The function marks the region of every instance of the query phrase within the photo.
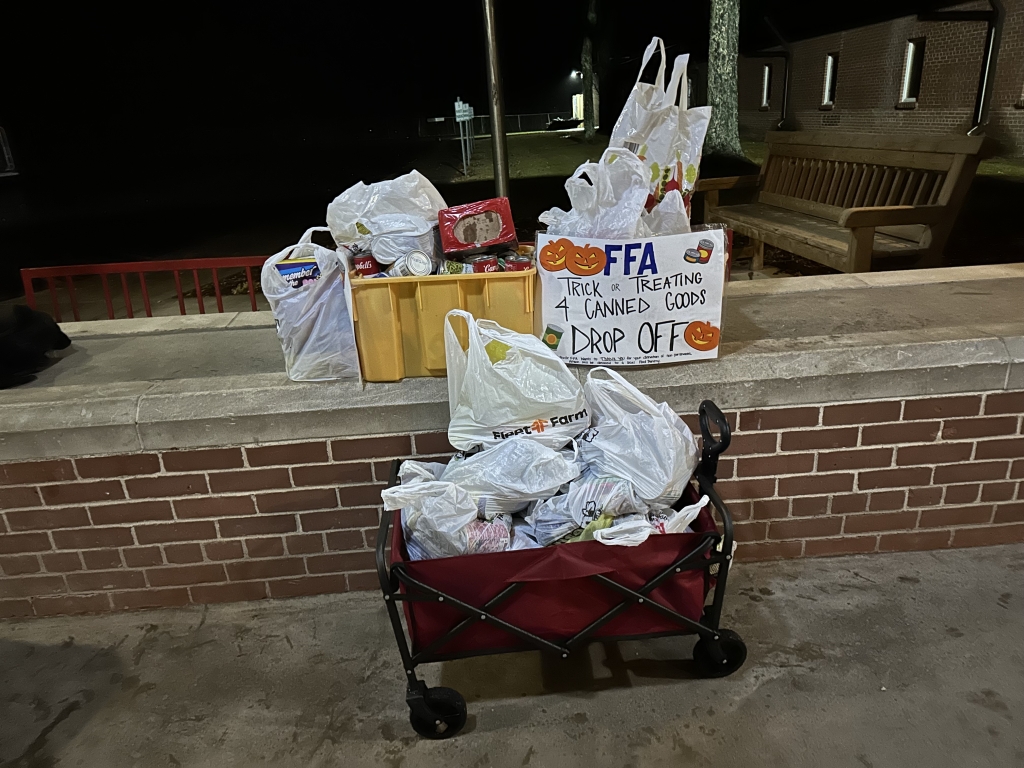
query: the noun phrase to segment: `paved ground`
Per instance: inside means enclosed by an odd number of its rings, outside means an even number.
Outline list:
[[[427,666],[427,680],[457,688],[469,699],[470,719],[463,734],[447,742],[416,739],[407,721],[398,656],[378,594],[363,594],[0,624],[0,766],[27,768],[139,766],[618,766],[794,766],[870,768],[889,766],[1018,766],[1024,764],[1024,659],[1021,642],[1024,637],[1024,546],[995,548],[741,565],[731,581],[726,623],[745,636],[751,652],[746,666],[731,678],[714,681],[691,679],[690,638],[593,646],[591,655],[569,666],[531,652]]]

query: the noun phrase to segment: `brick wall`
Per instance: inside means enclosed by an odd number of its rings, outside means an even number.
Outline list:
[[[781,117],[781,112],[785,82],[785,63],[783,58],[755,58],[741,57],[739,61],[739,117],[741,137],[745,139],[763,140],[765,132],[776,129]],[[772,83],[768,110],[761,109],[763,65],[770,64]]]
[[[392,457],[437,457],[452,451],[443,433],[396,436],[0,464],[0,617],[36,616],[256,599],[376,588],[373,548],[381,493]],[[1024,473],[1023,392],[1001,393],[743,411],[728,414],[736,429],[732,447],[720,466],[720,490],[734,514],[741,558],[758,559],[968,546],[1024,541]]]
[[[971,126],[983,58],[986,30],[986,22],[920,22],[914,15],[878,24],[797,42],[791,44],[789,119],[798,130],[836,129],[841,131],[928,134],[965,133]],[[1024,1],[1008,2],[986,133],[999,142],[999,152],[1012,155],[1024,154],[1024,110],[1018,109],[1024,84]],[[740,125],[743,136],[764,137],[766,113],[759,112],[762,59],[741,58],[739,67]],[[907,39],[920,37],[926,40],[920,95],[915,109],[898,109]],[[821,110],[826,53],[839,52],[839,71],[835,104],[831,110]],[[781,106],[782,83],[773,86],[773,116]],[[988,10],[985,1],[956,5],[957,10]],[[779,58],[776,66],[781,77],[782,62]]]

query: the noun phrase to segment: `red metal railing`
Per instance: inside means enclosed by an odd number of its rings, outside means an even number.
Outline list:
[[[224,313],[218,270],[244,268],[252,312],[258,310],[252,271],[253,267],[261,268],[268,256],[250,256],[203,259],[192,259],[27,268],[21,270],[27,305],[36,309],[36,300],[33,284],[34,279],[45,280],[51,299],[55,320],[62,322],[60,304],[57,294],[57,280],[64,281],[75,321],[80,320],[79,306],[72,277],[99,276],[101,280],[108,318],[115,319],[115,313],[108,276],[119,276],[127,318],[135,317],[127,276],[134,273],[138,276],[146,317],[152,317],[152,308],[145,274],[172,272],[174,280],[180,315],[187,314],[180,272],[191,271],[200,315],[206,313],[199,274],[200,270],[211,270],[218,313]]]

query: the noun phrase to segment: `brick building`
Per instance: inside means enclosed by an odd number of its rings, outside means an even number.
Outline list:
[[[930,20],[922,14],[788,43],[789,88],[785,127],[797,130],[835,130],[892,133],[963,134],[972,128],[985,56],[988,24],[984,19]],[[1024,1],[1005,0],[1002,26],[989,82],[990,104],[983,122],[984,133],[997,141],[999,154],[1024,156]],[[766,130],[776,129],[782,119],[786,65],[782,46],[763,53],[776,55],[741,57],[739,72],[740,130],[744,138],[762,138]],[[989,11],[987,1],[957,5],[948,11]]]

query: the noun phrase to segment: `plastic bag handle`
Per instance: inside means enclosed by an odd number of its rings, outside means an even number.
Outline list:
[[[648,398],[633,385],[629,382],[618,372],[603,366],[597,366],[592,369],[588,375],[589,378],[599,371],[605,372],[615,381],[623,386],[629,399],[647,413],[652,413]],[[641,400],[634,397],[634,392],[638,393],[645,399]]]
[[[311,227],[305,231],[298,241],[297,245],[312,243],[312,235],[316,232],[330,232],[329,228],[325,226],[321,226],[317,227]]]
[[[686,109],[688,101],[687,92],[685,85],[685,74],[687,69],[689,54],[683,54],[676,57],[673,64],[672,75],[667,89],[665,95],[667,101],[672,105],[679,106],[680,109]]]
[[[635,84],[639,84],[643,73],[654,54],[655,48],[659,49],[661,60],[655,82],[655,84],[660,90],[664,90],[664,80],[666,64],[666,55],[663,41],[659,37],[655,36],[648,45],[644,52],[640,69]]]

